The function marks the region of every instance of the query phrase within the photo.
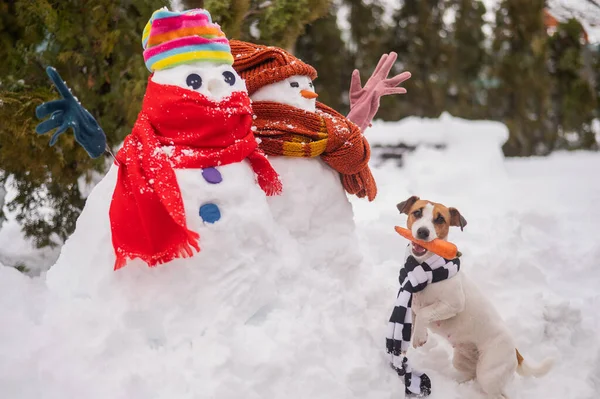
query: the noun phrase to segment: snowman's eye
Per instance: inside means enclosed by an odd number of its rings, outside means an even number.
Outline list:
[[[236,80],[235,75],[230,71],[226,71],[221,75],[223,75],[225,82],[232,86],[235,84]]]
[[[311,87],[313,87],[313,83],[311,82],[309,82],[309,87],[313,88]]]
[[[294,88],[298,88],[299,87],[299,83],[297,82],[292,82],[291,81],[290,86]]]
[[[187,86],[192,88],[194,90],[198,90],[202,85],[202,79],[198,74],[194,73],[189,75],[188,75],[186,80]]]

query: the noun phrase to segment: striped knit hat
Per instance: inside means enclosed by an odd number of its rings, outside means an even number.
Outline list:
[[[194,9],[181,12],[169,11],[165,7],[154,12],[144,29],[142,39],[142,43],[144,50],[143,55],[147,67],[151,72],[183,64],[202,61],[229,65],[233,64],[233,59],[228,41],[218,24],[214,24],[208,11],[201,9]]]
[[[317,76],[317,71],[311,66],[305,63],[288,52],[278,47],[266,46],[231,39],[230,43],[232,52],[234,56],[234,62],[233,67],[240,76],[245,80],[249,95],[251,95],[260,88],[266,85],[278,82],[295,75],[300,75],[309,76],[313,81]]]

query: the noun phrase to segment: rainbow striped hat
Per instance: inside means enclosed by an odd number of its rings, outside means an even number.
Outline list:
[[[194,9],[181,12],[169,11],[165,7],[154,12],[143,30],[142,43],[144,50],[143,54],[146,66],[151,72],[183,64],[201,61],[232,65],[233,59],[228,40],[218,25],[213,23],[209,12],[203,9]]]

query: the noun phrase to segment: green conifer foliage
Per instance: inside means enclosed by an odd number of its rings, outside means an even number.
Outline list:
[[[274,0],[267,2],[260,0],[206,0],[204,4],[205,8],[210,11],[214,21],[220,24],[228,37],[254,42],[278,46],[293,52],[296,40],[304,31],[306,25],[327,14],[330,6],[330,0]],[[187,8],[189,2],[184,2]]]
[[[384,23],[383,19],[384,13],[384,9],[380,1],[375,0],[367,2],[362,0],[344,0],[343,2],[348,8],[348,22],[350,26],[350,34],[351,48],[354,54],[355,62],[355,66],[363,73],[362,78],[366,79],[370,76],[370,72],[375,68],[382,54],[391,51],[386,48],[385,38],[389,28]]]
[[[594,90],[592,76],[585,76],[584,53],[583,28],[577,20],[571,19],[558,25],[557,30],[549,40],[551,66],[550,71],[554,81],[553,90],[553,119],[563,135],[556,137],[558,147],[577,148],[584,148],[589,149],[597,145],[591,124],[595,113],[597,99]],[[567,142],[564,133],[578,136],[576,142]]]
[[[48,146],[49,136],[37,136],[34,130],[39,121],[35,116],[35,106],[60,96],[52,89],[44,68],[50,64],[57,69],[79,99],[98,121],[106,133],[110,144],[117,146],[130,131],[140,108],[148,74],[142,58],[141,35],[143,28],[154,10],[166,5],[166,1],[75,0],[53,1],[11,1],[1,0],[0,5],[0,68],[2,72],[0,90],[0,184],[9,180],[18,188],[18,196],[6,205],[17,213],[26,234],[42,246],[58,243],[73,231],[76,218],[85,203],[78,189],[78,179],[90,171],[103,169],[104,159],[92,161],[83,149],[76,144],[70,132],[62,134],[54,148]]]
[[[337,9],[334,8],[324,17],[307,26],[305,34],[301,35],[296,44],[296,56],[317,69],[318,77],[315,81],[315,89],[319,96],[318,100],[345,114],[349,111],[349,103],[348,93],[353,66],[353,55],[347,50],[336,22],[336,15]]]
[[[395,14],[393,26],[390,32],[387,47],[388,51],[393,50],[399,54],[398,73],[400,68],[412,72],[412,78],[405,84],[410,96],[410,101],[406,101],[399,96],[394,96],[383,102],[391,112],[386,113],[387,119],[397,119],[410,115],[429,117],[438,117],[445,108],[445,101],[448,84],[449,45],[448,30],[443,20],[445,2],[441,0],[405,0]]]
[[[451,34],[451,41],[450,72],[447,109],[453,114],[472,119],[484,117],[485,98],[481,95],[483,76],[488,60],[488,56],[485,44],[486,37],[483,31],[485,6],[480,0],[455,0],[453,5],[456,12]]]
[[[510,133],[509,139],[503,148],[506,155],[515,156],[543,155],[549,153],[552,149],[555,128],[550,120],[550,88],[552,84],[547,67],[548,53],[547,46],[548,38],[543,19],[543,10],[545,6],[545,0],[503,0],[496,14],[496,22],[493,45],[493,73],[499,84],[497,88],[489,92],[490,109],[493,117],[502,121],[508,126]]]

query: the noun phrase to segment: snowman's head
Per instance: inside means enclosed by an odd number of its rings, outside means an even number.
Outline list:
[[[246,92],[246,87],[244,82],[230,65],[207,62],[199,62],[195,63],[181,65],[166,69],[156,71],[151,78],[154,82],[165,85],[172,85],[177,86],[200,93],[213,101],[219,102],[225,98],[230,96],[233,92]]]
[[[317,71],[312,67],[285,50],[277,47],[261,45],[237,40],[230,40],[230,46],[235,60],[233,67],[245,81],[250,96],[253,101],[270,101],[288,105],[311,112],[316,110],[316,94],[313,85],[313,80],[317,78]]]
[[[288,105],[311,112],[316,112],[316,99],[319,95],[315,92],[312,80],[309,76],[301,75],[294,75],[281,81],[266,85],[260,88],[250,96],[253,101],[271,101]]]
[[[218,25],[212,22],[210,14],[206,10],[197,9],[180,12],[170,11],[164,8],[154,12],[143,32],[142,42],[144,49],[144,59],[147,67],[153,74],[151,80],[158,84],[178,86],[201,94],[214,101],[220,101],[235,92],[246,92],[246,87],[243,81],[232,67],[233,61],[229,42]]]

